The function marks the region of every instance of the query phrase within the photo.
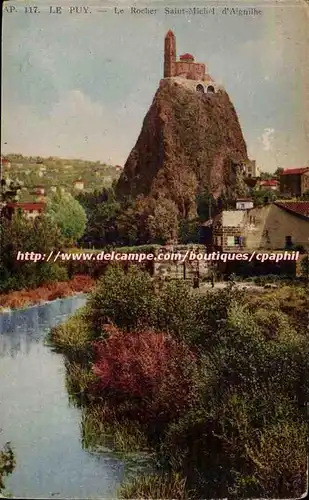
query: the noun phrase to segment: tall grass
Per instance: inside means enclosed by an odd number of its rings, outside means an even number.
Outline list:
[[[123,499],[164,499],[185,500],[193,497],[186,490],[186,479],[176,472],[170,475],[150,475],[134,478],[131,483],[125,484],[119,489],[118,498]]]
[[[81,309],[73,316],[69,318],[66,322],[51,329],[48,339],[50,343],[59,350],[65,352],[71,359],[74,354],[81,354],[88,353],[90,357],[92,334],[88,320],[87,322],[87,308],[86,306]]]
[[[116,419],[111,417],[111,410],[104,405],[92,405],[83,411],[81,424],[82,444],[85,449],[94,449],[98,447],[111,445],[115,451],[125,453],[141,452],[149,450],[147,438],[142,429],[137,423],[126,421],[120,422]]]

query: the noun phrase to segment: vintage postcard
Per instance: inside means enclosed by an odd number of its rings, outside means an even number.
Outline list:
[[[304,0],[166,1],[6,0],[2,6],[2,89],[0,197],[0,497],[18,498],[117,499],[192,499],[303,498],[308,490],[309,228],[309,3]]]

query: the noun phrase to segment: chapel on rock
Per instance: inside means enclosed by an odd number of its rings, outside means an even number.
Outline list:
[[[183,85],[201,92],[215,93],[218,89],[218,87],[212,78],[207,72],[206,64],[195,62],[193,55],[187,53],[180,55],[179,60],[177,60],[176,51],[176,38],[173,32],[170,29],[165,36],[164,51],[164,79],[174,79]]]

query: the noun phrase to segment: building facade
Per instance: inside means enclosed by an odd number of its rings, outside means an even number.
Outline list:
[[[305,168],[287,169],[282,172],[280,176],[280,193],[292,196],[299,197],[303,195],[307,191],[309,191],[309,167],[303,167]]]
[[[276,202],[263,207],[256,208],[246,211],[224,211],[215,218],[213,224],[213,245],[215,249],[226,252],[232,251],[239,252],[237,251],[270,250],[279,250],[288,249],[297,245],[309,250],[309,202],[299,202],[287,201],[285,202]]]
[[[5,217],[11,218],[13,214],[21,210],[25,217],[29,219],[34,219],[40,215],[42,215],[45,209],[46,204],[42,202],[25,203],[19,202],[15,203],[7,203],[4,208],[3,213]]]
[[[260,173],[259,169],[256,164],[256,161],[254,160],[249,160],[243,164],[243,169],[245,177],[251,178],[255,178],[259,177]]]

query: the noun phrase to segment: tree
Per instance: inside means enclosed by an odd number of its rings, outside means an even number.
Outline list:
[[[277,197],[275,193],[271,190],[270,189],[266,190],[262,190],[254,189],[252,192],[252,197],[256,206],[260,206],[264,204],[266,201],[271,202],[275,201]]]
[[[280,176],[284,170],[282,167],[278,167],[275,172],[274,175],[274,176],[279,177],[280,177]]]
[[[272,178],[273,176],[274,175],[268,172],[260,172],[260,178],[263,180],[267,180]]]
[[[71,244],[80,238],[81,238],[84,233],[86,226],[86,212],[79,202],[68,193],[63,193],[57,192],[47,204],[47,215],[52,221],[56,223],[65,239],[67,244]]]
[[[215,215],[217,209],[217,205],[216,201],[211,193],[206,189],[205,189],[198,193],[198,194],[196,198],[197,207],[197,211],[198,215],[201,220],[202,221],[206,221],[208,220]]]
[[[178,215],[178,210],[176,204],[171,200],[161,197],[156,201],[154,209],[153,214],[148,216],[148,225],[150,234],[154,242],[158,242],[164,244],[171,240],[175,241],[177,238],[179,226]]]
[[[63,244],[63,239],[60,230],[52,220],[44,215],[32,220],[27,219],[22,213],[15,213],[11,219],[3,218],[1,228],[0,264],[1,282],[1,291],[19,289],[37,286],[41,283],[65,278],[65,270],[59,269],[57,265],[42,258],[39,259],[35,262],[21,259],[17,260],[18,251],[21,251],[24,255],[28,252],[34,252],[43,257],[49,255],[51,251],[57,251],[61,249]]]

